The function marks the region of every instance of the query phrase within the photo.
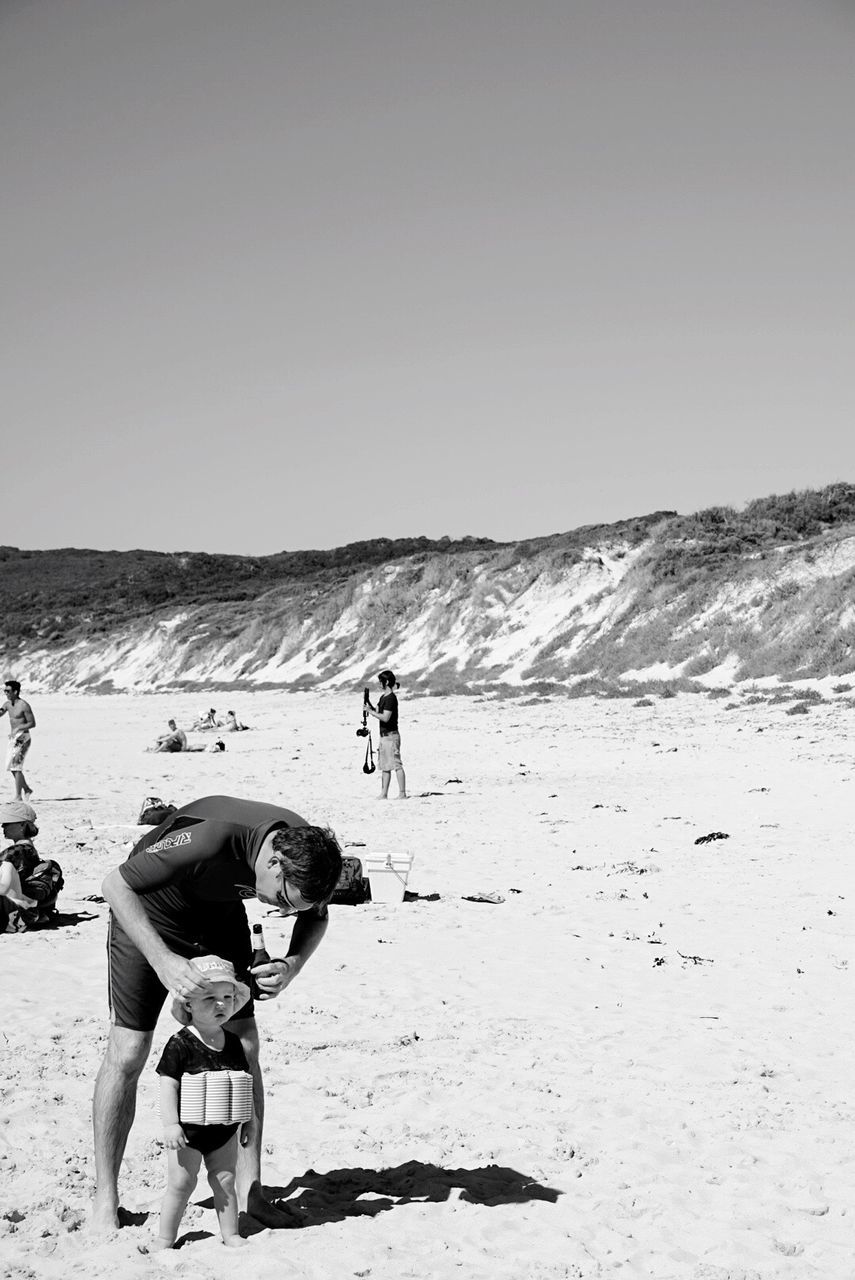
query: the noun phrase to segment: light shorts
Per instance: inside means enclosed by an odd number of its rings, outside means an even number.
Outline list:
[[[395,731],[379,736],[378,761],[379,767],[382,772],[390,772],[403,767],[400,749],[400,732]]]
[[[18,741],[10,740],[7,756],[6,767],[6,771],[14,772],[22,770],[24,760],[31,744],[30,734],[26,733],[21,735]]]

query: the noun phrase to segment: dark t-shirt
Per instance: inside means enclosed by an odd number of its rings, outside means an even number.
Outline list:
[[[308,825],[298,814],[278,806],[223,796],[202,797],[177,810],[152,831],[144,835],[118,870],[130,888],[137,893],[150,921],[165,940],[182,943],[191,938],[215,935],[220,917],[224,928],[242,899],[256,897],[254,866],[264,840],[274,829]]]
[[[387,722],[380,721],[379,727],[380,737],[398,731],[398,701],[396,695],[392,692],[387,692],[382,695],[378,701],[378,712],[391,711],[391,716]]]
[[[222,1051],[214,1050],[205,1044],[189,1028],[184,1027],[170,1038],[164,1048],[156,1069],[156,1073],[180,1080],[183,1075],[207,1071],[232,1070],[249,1072],[249,1067],[241,1041],[234,1033],[224,1030],[225,1042]]]

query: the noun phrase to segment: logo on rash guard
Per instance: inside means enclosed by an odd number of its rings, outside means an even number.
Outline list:
[[[245,899],[255,898],[257,896],[255,888],[243,885],[236,886],[240,898]]]
[[[159,852],[171,848],[192,843],[191,834],[189,831],[182,831],[171,835],[167,835],[148,847],[147,851],[152,852]]]

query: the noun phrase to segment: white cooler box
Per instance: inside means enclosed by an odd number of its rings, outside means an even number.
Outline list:
[[[404,854],[366,855],[362,859],[364,873],[369,882],[372,902],[402,902],[413,860],[413,855]]]

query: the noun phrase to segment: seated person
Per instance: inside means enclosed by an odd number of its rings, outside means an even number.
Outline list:
[[[236,714],[232,709],[226,712],[226,721],[222,727],[227,731],[244,731],[249,727],[237,720]]]
[[[183,730],[177,728],[175,719],[169,719],[168,724],[168,732],[159,736],[151,750],[155,752],[175,752],[186,751],[188,747],[186,735]]]
[[[13,842],[0,853],[0,933],[8,931],[17,932],[48,922],[59,890],[62,886],[62,876],[58,865],[42,859],[32,842],[38,831],[35,811],[24,801],[11,801],[0,805],[0,822],[4,838]]]
[[[216,718],[216,710],[212,707],[207,713],[201,716],[191,727],[196,730],[206,730],[221,727]]]

